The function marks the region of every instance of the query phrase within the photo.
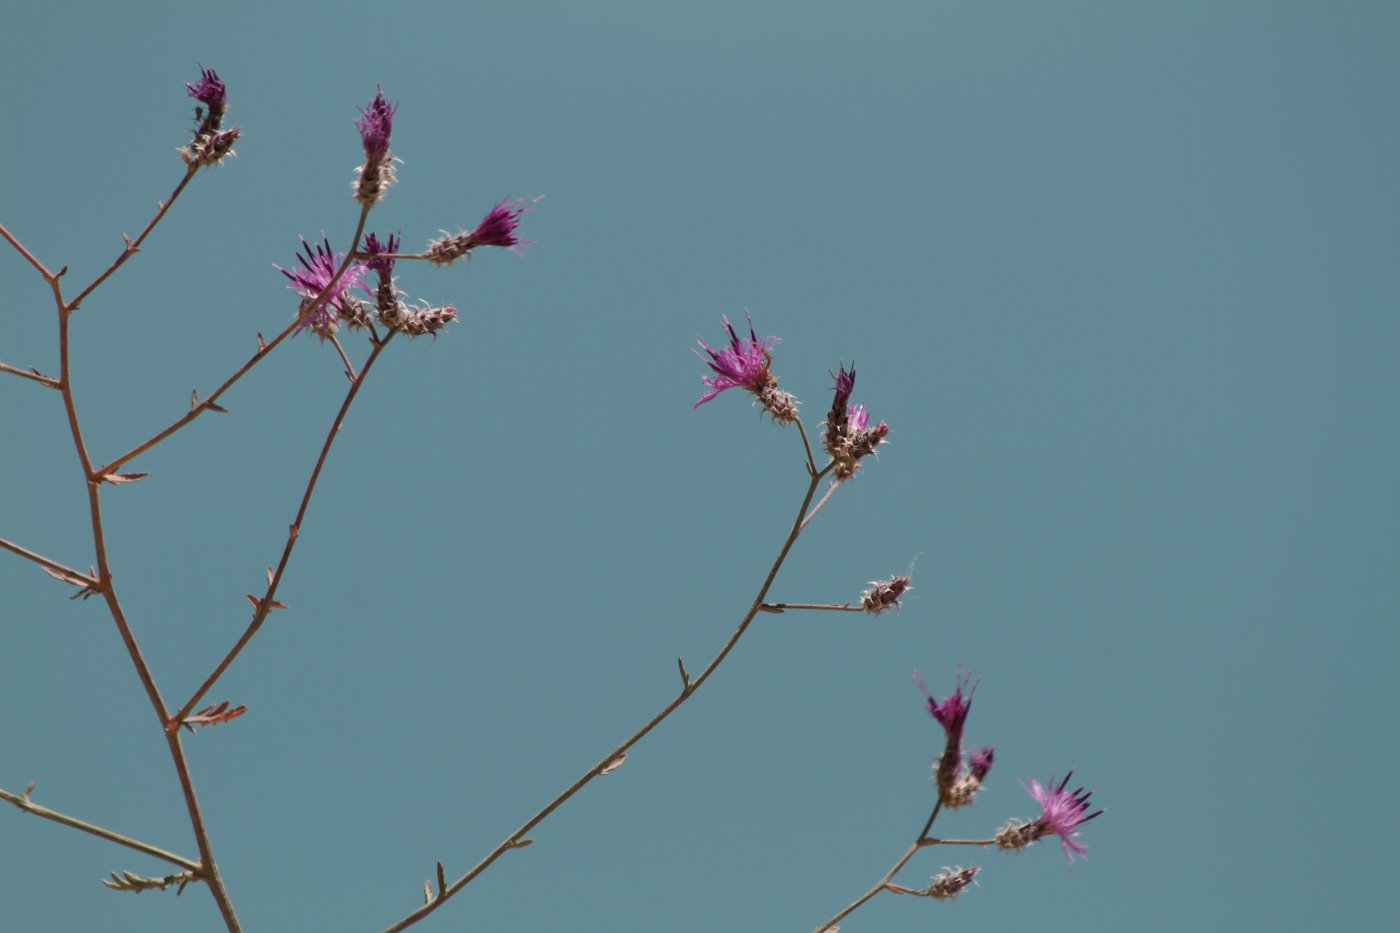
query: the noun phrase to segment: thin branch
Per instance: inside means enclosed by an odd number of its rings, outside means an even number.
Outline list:
[[[929,844],[928,834],[942,807],[941,798],[933,808],[925,824],[915,841],[881,879],[852,903],[816,929],[814,933],[824,933],[831,930],[837,923],[860,907],[881,891],[886,889],[895,876],[921,847]]]
[[[14,247],[41,275],[47,282],[51,283],[55,281],[57,276],[49,271],[4,225],[0,223],[0,235]]]
[[[133,240],[128,239],[124,250],[112,264],[70,302],[66,306],[66,310],[70,312],[77,310],[85,298],[98,287],[130,258],[138,252],[142,243],[164,217],[172,205],[195,175],[199,167],[197,163],[190,163],[185,174],[168,199],[158,203],[158,210],[139,235]]]
[[[680,693],[631,736],[601,759],[566,789],[517,829],[467,873],[439,892],[438,896],[387,928],[383,933],[397,933],[415,924],[434,911],[444,902],[471,882],[495,862],[503,853],[519,846],[524,836],[580,790],[621,758],[625,758],[627,751],[687,701],[711,676],[734,648],[760,610],[768,591],[802,529],[802,518],[811,502],[819,482],[831,468],[830,464],[819,473],[809,469],[810,479],[803,500],[785,540],[759,591],[738,626],[718,653],[696,678],[684,682]]]
[[[214,685],[258,631],[276,604],[275,596],[300,533],[316,485],[334,440],[339,434],[349,409],[375,361],[393,336],[392,332],[381,342],[374,344],[357,379],[352,383],[330,428],[309,478],[295,518],[290,526],[287,541],[277,568],[270,576],[266,593],[257,603],[252,620],[246,630],[214,670],[177,713],[167,719],[166,726],[167,732],[175,732],[194,707]]]
[[[126,618],[114,587],[104,535],[100,496],[104,472],[95,473],[79,422],[72,386],[69,346],[69,327],[72,314],[71,308],[63,302],[60,285],[55,280],[52,285],[58,316],[61,391],[72,437],[85,478],[91,526],[101,592],[139,678],[163,728],[168,717],[167,708]],[[240,933],[241,928],[218,868],[178,734],[172,735],[167,730],[166,739],[182,789],[187,811],[200,853],[201,866],[200,875],[205,881],[230,933]]]
[[[218,410],[217,400],[249,371],[295,331],[308,314],[312,314],[333,297],[338,282],[352,261],[348,254],[335,275],[313,303],[270,342],[265,342],[259,334],[259,349],[247,362],[230,376],[208,397],[193,407],[184,415],[159,432],[137,446],[101,467],[100,476],[113,472],[126,463],[160,443],[194,420],[207,410]],[[368,208],[364,208],[361,213],[355,235],[355,243],[359,240],[367,219]]]
[[[55,389],[60,388],[59,380],[44,374],[33,368],[23,369],[11,366],[0,361],[0,371],[26,378]]]
[[[853,606],[849,603],[843,604],[778,603],[766,604],[760,607],[765,612],[780,613],[786,610],[818,610],[848,612],[866,612],[863,606]]]
[[[35,803],[29,797],[30,791],[17,795],[0,788],[0,799],[8,802],[23,811],[107,840],[200,874],[202,868],[198,862],[149,844],[59,812]]]
[[[834,494],[841,484],[833,482],[827,492],[801,523],[803,528],[812,521]]]
[[[67,582],[96,590],[100,587],[99,581],[88,575],[75,570],[4,539],[0,537],[0,547],[33,561]]]

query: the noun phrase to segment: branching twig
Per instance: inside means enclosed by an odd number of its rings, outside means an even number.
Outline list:
[[[33,786],[32,782],[23,794],[14,794],[0,788],[0,799],[9,802],[21,810],[104,839],[197,873],[202,869],[199,863],[187,858],[135,839],[56,811],[33,802],[30,798]]]
[[[190,163],[185,174],[168,199],[158,203],[158,210],[142,231],[134,240],[126,239],[126,247],[114,262],[66,305],[66,310],[70,312],[77,310],[83,300],[98,287],[140,249],[141,244],[163,218],[184,189],[193,178],[199,167],[198,163]]]
[[[0,537],[0,548],[10,551],[37,563],[57,578],[65,582],[92,590],[100,589],[100,584],[98,580],[87,574],[82,573],[4,539]]]
[[[941,799],[934,807],[916,840],[880,880],[853,902],[823,924],[816,928],[815,933],[827,933],[840,921],[863,905],[881,891],[885,890],[895,876],[921,847],[931,844],[928,835],[942,807]]]
[[[23,369],[0,362],[0,372],[10,373],[39,383],[54,389],[60,388],[59,380],[44,374],[35,368]]]
[[[809,483],[796,517],[778,554],[755,598],[736,629],[718,653],[697,677],[689,679],[682,668],[683,685],[680,693],[638,730],[594,765],[565,790],[518,828],[467,873],[439,892],[433,899],[386,929],[383,933],[396,933],[417,923],[474,880],[508,850],[519,847],[523,837],[595,778],[626,758],[627,751],[687,701],[710,677],[733,649],[758,613],[771,586],[802,529],[804,516],[820,481],[833,467],[829,464],[819,472],[812,467],[810,447],[804,430],[801,436],[808,452]]]
[[[275,571],[270,573],[268,586],[263,598],[257,602],[253,617],[246,630],[214,670],[177,713],[167,719],[166,727],[169,732],[175,732],[193,708],[210,690],[261,627],[273,608],[277,607],[275,596],[298,538],[311,498],[333,442],[339,433],[349,409],[375,361],[394,335],[391,331],[382,341],[375,343],[356,380],[352,383],[328,432],[303,494],[299,508],[291,525],[281,558]]]

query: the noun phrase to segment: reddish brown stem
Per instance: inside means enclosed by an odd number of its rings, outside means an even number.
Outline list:
[[[0,223],[0,236],[8,242],[39,272],[46,282],[52,283],[57,277],[46,268],[4,225]]]
[[[55,389],[60,388],[59,380],[36,371],[17,368],[0,362],[0,372],[5,372],[26,378]]]
[[[138,252],[142,243],[164,217],[172,205],[195,175],[199,166],[195,164],[189,164],[184,176],[177,185],[169,198],[158,204],[158,210],[139,235],[133,240],[128,240],[125,248],[114,262],[85,288],[65,307],[69,312],[77,310],[83,300],[98,287],[130,258]]]
[[[397,933],[415,924],[434,911],[445,901],[470,883],[507,851],[518,847],[527,833],[618,760],[632,747],[689,699],[710,677],[734,648],[760,610],[768,591],[802,529],[803,517],[821,479],[830,470],[829,466],[818,473],[809,469],[809,484],[793,524],[777,556],[755,598],[736,629],[719,652],[699,675],[692,680],[686,679],[683,666],[683,686],[679,694],[625,741],[610,752],[503,841],[467,873],[439,892],[438,896],[386,929],[383,933]]]
[[[353,252],[348,254],[327,286],[312,304],[270,342],[260,341],[259,349],[248,361],[224,381],[214,392],[185,414],[164,429],[103,466],[98,475],[106,475],[117,470],[126,463],[160,443],[213,407],[219,398],[296,330],[303,319],[314,313],[334,296],[337,284],[352,262]],[[363,208],[361,212],[353,242],[358,243],[367,219],[368,208]]]
[[[177,733],[180,725],[194,707],[208,692],[238,656],[261,627],[274,607],[276,593],[287,567],[318,480],[333,443],[340,431],[350,407],[375,361],[393,336],[392,331],[380,342],[375,343],[358,376],[352,383],[328,432],[308,481],[295,517],[289,528],[289,534],[279,563],[270,580],[264,596],[258,603],[249,626],[219,664],[177,713],[168,718],[165,725],[168,733]]]
[[[98,588],[98,581],[89,576],[4,539],[0,539],[0,547],[33,561],[69,582],[75,585],[84,585],[93,589]]]

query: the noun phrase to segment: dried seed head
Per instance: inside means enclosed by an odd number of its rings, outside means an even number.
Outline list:
[[[942,873],[932,878],[928,891],[929,895],[935,899],[955,899],[968,885],[973,883],[976,875],[980,869],[976,866],[971,866],[967,868],[945,869]]]
[[[898,608],[900,598],[910,588],[911,577],[895,575],[887,580],[870,582],[870,588],[863,592],[861,598],[862,608],[873,614],[878,614],[891,608]]]

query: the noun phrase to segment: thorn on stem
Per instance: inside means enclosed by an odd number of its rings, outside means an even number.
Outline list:
[[[445,895],[446,885],[445,874],[443,865],[440,861],[436,863],[436,869],[438,885],[438,897]]]
[[[680,675],[685,689],[689,689],[691,683],[690,676],[687,671],[682,658],[678,656],[677,662]]]

